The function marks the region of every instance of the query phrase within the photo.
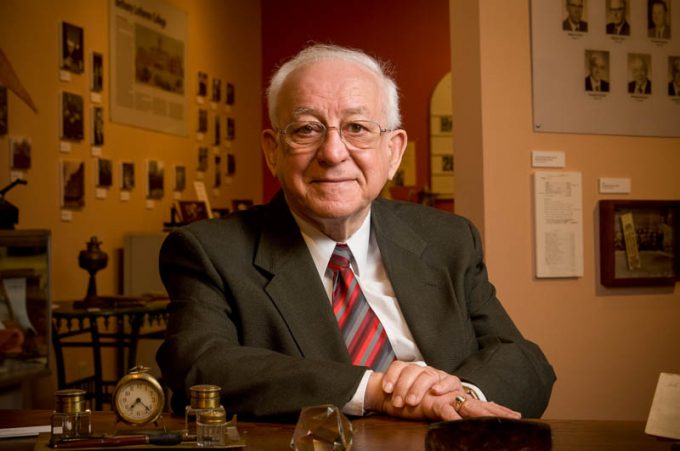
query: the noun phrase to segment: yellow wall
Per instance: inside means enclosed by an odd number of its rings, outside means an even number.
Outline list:
[[[631,199],[680,199],[680,139],[547,133],[533,133],[532,128],[532,106],[529,1],[451,0],[452,60],[457,192],[456,207],[458,213],[469,216],[482,226],[490,275],[504,304],[526,336],[540,344],[555,368],[558,378],[546,418],[646,419],[659,373],[663,371],[680,372],[680,297],[677,286],[672,288],[606,289],[599,282],[597,200],[608,197],[597,193],[598,177],[631,177],[632,194],[608,198]],[[531,150],[560,150],[566,153],[567,171],[580,171],[583,179],[584,277],[571,279],[535,279],[534,272],[533,212],[530,155]]]
[[[218,196],[212,196],[212,157],[204,180],[213,207],[231,207],[231,199],[261,200],[262,182],[259,136],[261,125],[261,44],[260,1],[184,0],[166,0],[188,14],[188,57],[186,72],[189,97],[188,122],[189,137],[180,137],[109,122],[109,73],[111,66],[108,30],[109,0],[1,0],[0,5],[0,45],[37,105],[39,113],[35,114],[13,93],[9,94],[9,135],[0,137],[0,186],[9,183],[9,136],[14,135],[32,138],[32,167],[27,173],[28,185],[17,187],[7,195],[8,200],[20,208],[20,229],[43,228],[52,230],[52,299],[57,300],[83,298],[87,285],[87,273],[78,267],[78,253],[93,234],[103,241],[102,249],[109,254],[109,266],[97,274],[98,294],[114,294],[117,288],[118,260],[116,249],[122,247],[124,233],[161,232],[165,221],[169,221],[172,201],[173,164],[184,164],[187,169],[187,187],[182,199],[196,199],[192,184],[196,174],[198,143],[196,139],[197,105],[195,100],[197,72],[201,71],[235,85],[236,102],[229,114],[236,119],[236,138],[230,151],[236,155],[236,174],[231,185],[223,184]],[[105,66],[103,102],[105,109],[105,142],[103,156],[114,161],[114,184],[105,200],[95,199],[94,172],[95,160],[90,151],[90,55],[92,51],[103,53]],[[86,162],[86,206],[80,211],[74,211],[71,222],[61,222],[59,162],[61,158],[81,159]],[[71,154],[59,152],[59,97],[62,90],[81,94],[85,101],[85,140],[72,144]],[[86,72],[81,75],[73,75],[70,82],[59,81],[59,32],[62,19],[84,28]],[[145,208],[145,159],[163,160],[165,167],[165,196],[151,209]],[[128,202],[120,201],[119,164],[121,160],[135,161],[136,185]],[[56,382],[52,376],[52,385],[42,383],[34,405],[50,407]],[[88,372],[81,364],[88,356],[83,356],[71,364],[85,376]],[[224,173],[226,148],[222,145],[221,152]],[[224,118],[226,114],[222,104],[218,110]],[[111,368],[111,360],[107,359],[105,368]],[[152,349],[146,358],[153,359]]]

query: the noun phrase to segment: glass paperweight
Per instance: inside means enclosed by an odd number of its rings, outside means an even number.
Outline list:
[[[317,406],[304,407],[301,412],[290,444],[290,448],[300,451],[347,451],[351,449],[353,428],[350,422],[337,406],[331,405],[321,405]]]
[[[55,407],[51,419],[51,441],[53,442],[68,439],[80,438],[89,436],[92,432],[91,425],[91,411],[85,408],[85,391],[77,389],[64,389],[55,392]]]

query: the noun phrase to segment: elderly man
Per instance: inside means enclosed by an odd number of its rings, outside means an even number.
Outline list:
[[[652,93],[652,83],[648,76],[648,71],[647,64],[642,56],[634,55],[631,60],[630,66],[633,78],[633,80],[628,83],[628,92],[635,94],[643,94],[648,95]]]
[[[523,338],[499,302],[487,278],[479,236],[472,224],[460,217],[424,206],[381,199],[377,196],[399,166],[408,139],[401,128],[396,85],[377,61],[361,52],[333,46],[315,45],[304,50],[277,70],[268,89],[268,108],[273,128],[262,132],[262,145],[267,165],[283,188],[270,203],[220,219],[197,222],[170,234],[163,246],[160,258],[161,275],[171,297],[167,337],[156,355],[164,377],[173,391],[173,408],[181,413],[187,402],[187,389],[196,383],[221,385],[224,404],[244,418],[295,417],[303,406],[331,403],[352,415],[376,412],[398,417],[439,420],[488,415],[512,418],[540,416],[547,404],[555,376],[539,347]]]
[[[650,10],[652,25],[648,30],[648,37],[660,39],[671,39],[671,31],[667,16],[668,14],[668,8],[665,1],[661,0],[656,0],[651,3]]]
[[[594,52],[589,55],[588,63],[589,74],[585,80],[585,91],[605,92],[609,92],[609,82],[603,78],[607,75],[607,65],[605,59],[604,54],[600,52]]]
[[[626,0],[609,0],[608,10],[611,21],[606,26],[606,33],[612,35],[630,36],[630,26],[626,19]]]
[[[587,22],[582,20],[584,5],[584,0],[566,0],[566,7],[568,15],[566,19],[562,23],[562,27],[564,31],[585,32],[589,31]]]
[[[671,68],[672,78],[668,85],[668,94],[671,96],[680,96],[680,57],[671,57],[670,66]]]

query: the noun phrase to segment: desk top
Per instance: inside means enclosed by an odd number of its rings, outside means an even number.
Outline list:
[[[620,451],[670,451],[672,441],[653,437],[644,433],[644,422],[615,421],[559,420],[540,420],[551,427],[554,451],[570,450],[591,451],[613,450]],[[352,450],[357,451],[384,449],[389,450],[424,450],[424,439],[429,423],[375,416],[352,420],[355,431]],[[246,441],[248,450],[277,450],[287,449],[294,429],[294,424],[286,424],[239,422],[238,429]],[[0,427],[11,427],[45,425],[50,423],[51,412],[44,410],[0,410]],[[36,438],[0,439],[0,451],[33,451]],[[93,425],[96,432],[111,432],[114,426],[114,417],[112,412],[94,412],[93,417]],[[179,429],[183,427],[184,418],[168,415],[165,419],[167,429]]]

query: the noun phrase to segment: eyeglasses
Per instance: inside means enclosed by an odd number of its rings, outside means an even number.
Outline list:
[[[377,122],[368,120],[344,121],[338,126],[330,127],[316,121],[296,121],[289,124],[283,129],[278,130],[293,153],[303,153],[317,149],[326,139],[330,129],[337,129],[341,140],[345,143],[349,150],[364,150],[376,147],[382,134],[394,130],[382,128]]]

